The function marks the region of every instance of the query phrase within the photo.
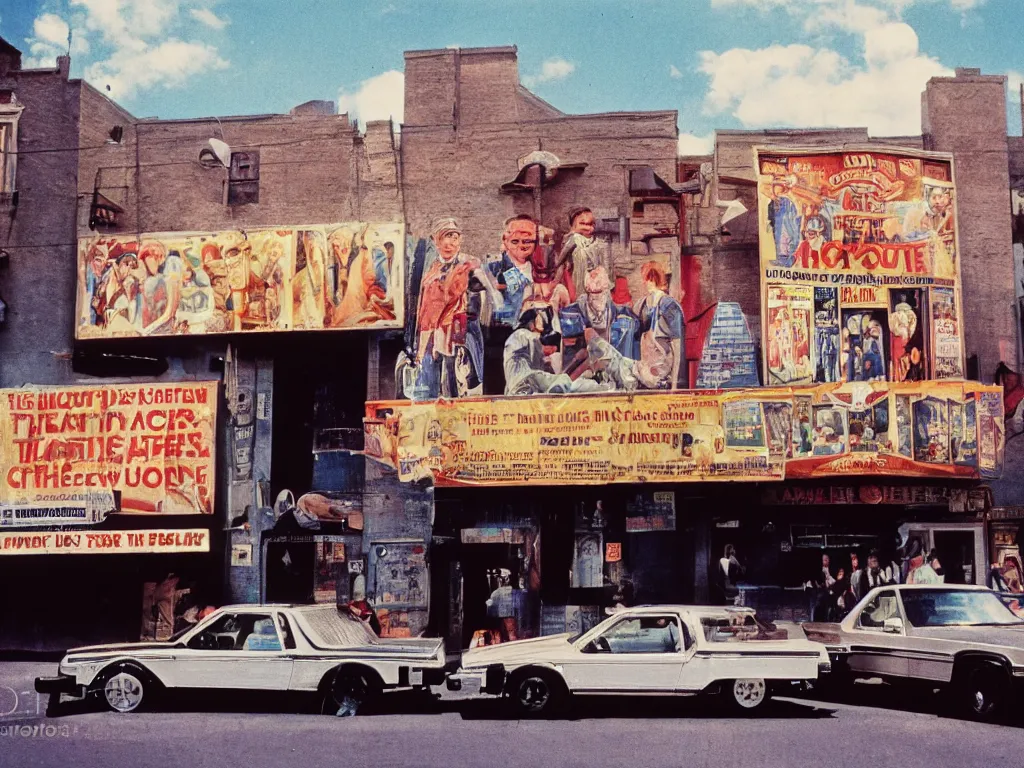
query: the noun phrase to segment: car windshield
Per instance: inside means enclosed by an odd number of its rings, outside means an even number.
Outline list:
[[[1024,625],[1024,621],[1013,614],[994,592],[961,590],[909,590],[902,590],[901,595],[908,623],[916,627]]]
[[[184,635],[193,630],[196,626],[196,624],[190,624],[176,632],[169,637],[167,641],[172,643],[176,642],[181,639]]]

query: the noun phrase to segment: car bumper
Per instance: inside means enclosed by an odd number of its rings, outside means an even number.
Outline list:
[[[86,696],[86,687],[78,683],[76,678],[70,675],[58,674],[57,676],[51,677],[36,677],[34,687],[37,693],[44,694],[66,694],[80,698]]]
[[[448,677],[447,684],[448,689],[454,691],[461,690],[464,684],[470,683],[478,687],[481,693],[493,695],[499,695],[503,692],[506,676],[504,665],[497,664],[486,667],[467,670],[461,669]]]

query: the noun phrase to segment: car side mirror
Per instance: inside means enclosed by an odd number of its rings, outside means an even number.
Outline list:
[[[603,651],[598,645],[596,640],[591,640],[581,649],[583,653],[599,653]]]
[[[883,631],[887,633],[899,634],[903,632],[904,627],[903,620],[897,616],[892,618],[888,618],[883,621]]]

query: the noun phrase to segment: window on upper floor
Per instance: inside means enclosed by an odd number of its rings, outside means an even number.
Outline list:
[[[6,102],[0,98],[0,203],[11,203],[16,189],[16,173],[17,151],[18,121],[23,108],[13,100],[13,95],[9,95]]]
[[[254,204],[259,202],[259,151],[246,151],[244,152],[233,152],[231,156],[227,196],[228,205]]]

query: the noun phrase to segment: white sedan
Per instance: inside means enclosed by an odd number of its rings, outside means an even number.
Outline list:
[[[449,688],[459,688],[464,682],[478,682],[483,693],[506,696],[522,715],[535,716],[554,711],[572,695],[603,694],[656,694],[689,695],[720,692],[735,710],[750,712],[761,708],[770,698],[772,685],[813,680],[829,668],[828,653],[822,646],[805,640],[767,639],[750,609],[661,605],[623,609],[581,635],[562,634],[477,648],[463,653],[461,670],[449,679]]]
[[[35,679],[37,692],[81,698],[90,695],[99,697],[116,712],[134,712],[165,689],[225,689],[316,693],[323,699],[326,711],[354,710],[384,689],[421,688],[444,683],[446,657],[441,639],[386,639],[377,637],[369,627],[331,605],[240,605],[221,608],[204,620],[164,642],[99,645],[70,649],[61,661],[56,676]]]

